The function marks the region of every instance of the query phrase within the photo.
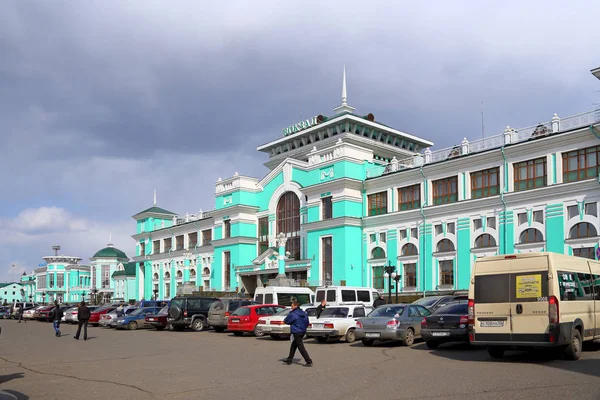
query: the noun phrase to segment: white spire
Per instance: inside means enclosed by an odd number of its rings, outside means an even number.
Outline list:
[[[345,64],[343,70],[342,94],[342,104],[332,110],[338,115],[346,113],[351,113],[356,109],[347,105],[347,94],[346,75]]]
[[[107,246],[109,247],[113,247],[112,238],[112,233],[113,232],[109,231],[109,241]]]
[[[156,206],[157,202],[156,188],[155,190],[154,188],[154,192],[153,205]]]

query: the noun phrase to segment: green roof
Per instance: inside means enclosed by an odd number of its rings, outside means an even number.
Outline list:
[[[16,282],[12,282],[8,283],[0,283],[0,288],[11,285],[15,284],[20,285],[20,283]]]
[[[127,263],[123,263],[124,269],[123,271],[115,271],[112,275],[112,277],[119,276],[135,276],[136,274],[136,263],[135,262],[131,262]]]
[[[96,252],[93,258],[123,258],[128,259],[127,255],[122,251],[116,248],[112,247],[106,247]]]
[[[167,210],[159,207],[154,206],[147,209],[136,214],[137,215],[145,213],[168,214],[166,215],[177,215],[177,214]]]

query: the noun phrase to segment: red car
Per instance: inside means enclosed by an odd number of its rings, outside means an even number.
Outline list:
[[[227,329],[237,336],[241,336],[245,332],[254,333],[254,335],[259,337],[264,335],[264,333],[256,328],[259,318],[273,315],[286,308],[275,304],[261,304],[259,305],[253,305],[240,307],[232,313],[228,320]]]
[[[54,308],[54,306],[47,306],[38,310],[38,314],[37,319],[40,321],[46,321],[46,322],[50,321],[50,313]]]
[[[167,304],[158,314],[150,315],[145,317],[146,324],[156,328],[158,330],[162,330],[168,326],[167,317],[168,319],[168,310],[169,306]]]
[[[96,310],[90,313],[90,315],[89,324],[93,326],[99,326],[99,323],[101,316],[116,309],[118,307],[110,306],[105,306],[103,307],[97,308]]]

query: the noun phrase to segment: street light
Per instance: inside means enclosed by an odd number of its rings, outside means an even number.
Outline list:
[[[85,299],[86,292],[84,290],[82,293],[82,301],[86,300]]]
[[[388,265],[384,267],[384,273],[383,277],[388,279],[388,304],[391,304],[391,283],[392,279],[396,280],[396,271],[395,273],[396,267],[392,265],[391,266],[391,261],[388,261]]]
[[[157,298],[157,297],[159,290],[155,288],[153,291],[154,293],[154,299],[156,302]]]
[[[42,302],[45,306],[46,300],[46,292],[44,291],[40,294],[42,294]]]
[[[98,289],[95,287],[93,287],[91,291],[93,293],[94,297],[94,305],[97,305],[97,297]]]
[[[398,289],[401,278],[400,274],[395,274],[397,275],[393,278],[395,282],[396,301],[396,304],[398,304]]]

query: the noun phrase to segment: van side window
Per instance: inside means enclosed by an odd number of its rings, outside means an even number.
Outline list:
[[[265,303],[262,304],[272,304],[273,302],[273,294],[265,294]]]
[[[341,293],[342,297],[342,301],[347,302],[355,302],[356,300],[356,291],[354,290],[342,290]]]
[[[261,294],[257,294],[255,297],[255,302],[259,304],[264,304],[263,301],[263,295]]]
[[[321,301],[325,300],[325,291],[323,290],[318,290],[316,294],[316,300],[317,302],[321,302]]]
[[[560,300],[565,301],[588,301],[594,299],[593,283],[591,274],[571,272],[567,271],[557,271],[560,296]]]
[[[594,288],[595,298],[596,300],[600,300],[600,275],[598,275],[594,274],[593,277],[595,285]]]
[[[336,293],[335,289],[331,290],[327,290],[327,299],[325,300],[333,302],[336,301]]]
[[[357,293],[358,301],[360,302],[364,302],[371,303],[369,292],[365,290],[358,290]]]

